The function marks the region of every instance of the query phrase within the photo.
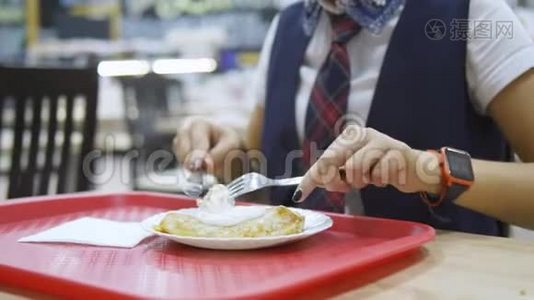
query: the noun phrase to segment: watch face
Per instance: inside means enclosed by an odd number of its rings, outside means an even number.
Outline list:
[[[446,149],[447,160],[450,172],[453,177],[469,181],[474,181],[474,176],[471,162],[471,158],[467,152],[460,151],[453,149]]]

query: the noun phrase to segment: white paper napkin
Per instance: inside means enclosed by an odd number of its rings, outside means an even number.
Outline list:
[[[135,246],[140,242],[151,234],[143,229],[139,223],[135,222],[122,222],[88,217],[84,217],[49,229],[36,234],[21,238],[17,242],[60,242],[101,246],[127,248],[131,248]]]

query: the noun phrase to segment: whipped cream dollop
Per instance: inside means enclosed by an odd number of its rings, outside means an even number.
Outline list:
[[[235,207],[235,199],[231,197],[230,193],[228,189],[225,185],[220,184],[216,184],[209,190],[205,197],[201,199],[197,199],[197,204],[198,208],[206,212],[215,213],[222,213],[230,210]]]
[[[267,207],[261,206],[235,206],[235,199],[229,195],[230,193],[226,186],[221,184],[217,184],[212,187],[205,196],[204,198],[197,200],[197,208],[183,209],[178,212],[180,213],[189,215],[198,219],[202,222],[206,224],[218,226],[231,226],[236,225],[242,222],[261,217],[265,214]]]

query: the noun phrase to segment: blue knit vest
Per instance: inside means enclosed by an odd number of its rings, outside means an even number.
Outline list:
[[[505,161],[509,159],[510,152],[505,140],[492,120],[476,113],[468,95],[466,76],[466,41],[451,40],[449,33],[441,40],[430,40],[424,31],[428,20],[439,19],[448,25],[455,19],[467,19],[469,14],[469,0],[408,0],[391,39],[380,74],[366,125],[406,143],[416,149],[438,149],[444,145],[468,151],[474,158]],[[297,3],[284,10],[280,15],[278,28],[271,53],[267,82],[267,88],[262,143],[262,149],[268,161],[267,172],[270,177],[287,176],[296,176],[301,162],[297,159],[286,158],[291,151],[301,149],[295,123],[295,97],[299,82],[299,72],[310,37],[305,34],[302,25],[304,14],[303,3]],[[361,191],[366,215],[422,222],[443,229],[490,235],[505,235],[504,225],[494,219],[448,202],[435,209],[434,215],[416,194],[403,194],[392,188],[367,187]],[[292,189],[276,188],[271,191],[272,204],[291,205]],[[292,166],[293,174],[287,174],[288,165]]]

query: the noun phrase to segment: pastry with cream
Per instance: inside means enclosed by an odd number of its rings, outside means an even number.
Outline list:
[[[161,232],[182,236],[203,237],[233,238],[278,236],[294,234],[302,232],[304,227],[304,217],[284,206],[271,207],[265,206],[235,206],[235,202],[224,185],[213,186],[204,198],[197,201],[198,208],[184,209],[166,214],[164,218],[155,229]]]

